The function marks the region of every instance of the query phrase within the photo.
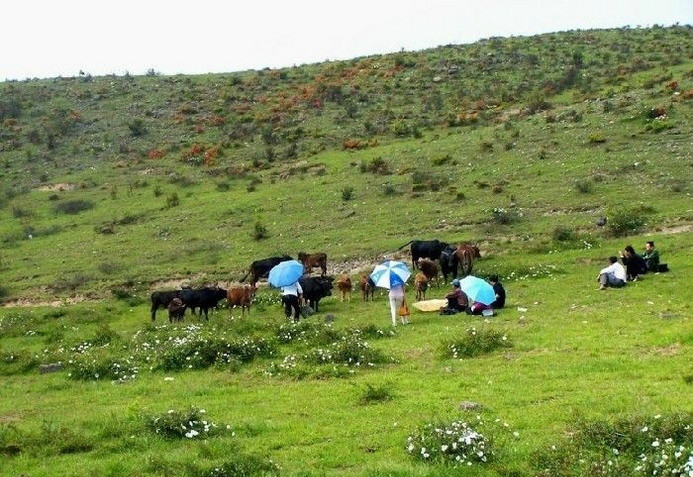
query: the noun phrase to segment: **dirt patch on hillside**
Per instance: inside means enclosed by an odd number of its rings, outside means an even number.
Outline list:
[[[0,306],[6,308],[38,307],[60,307],[66,305],[72,305],[88,301],[95,301],[93,300],[88,300],[84,295],[77,295],[75,296],[66,298],[61,300],[45,301],[40,301],[26,298],[22,298],[5,302]]]
[[[654,354],[656,355],[668,357],[678,355],[681,351],[682,347],[680,343],[675,343],[668,346],[656,347],[650,349],[650,354]]]
[[[647,235],[652,235],[653,233],[669,235],[667,234],[673,234],[684,233],[693,231],[693,224],[682,224],[676,226],[666,227],[660,228],[662,229],[657,229],[653,232]]]
[[[52,184],[40,186],[37,190],[44,191],[69,191],[75,189],[75,184],[67,183],[55,183],[57,184]]]

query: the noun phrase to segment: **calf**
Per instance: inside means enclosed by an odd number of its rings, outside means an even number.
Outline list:
[[[181,321],[183,320],[186,307],[185,306],[180,298],[176,297],[171,300],[168,306],[169,322],[172,323],[175,321]]]
[[[369,275],[363,274],[360,280],[360,288],[362,292],[364,301],[368,301],[370,296],[371,302],[373,299],[375,287],[375,284]]]
[[[418,263],[419,268],[423,274],[424,274],[428,281],[432,281],[436,279],[438,275],[438,265],[432,260],[424,258],[419,258]]]
[[[208,310],[216,307],[219,301],[220,301],[227,297],[227,290],[221,288],[211,287],[205,287],[200,289],[192,289],[182,290],[180,298],[186,306],[192,310],[193,315],[195,312],[195,308],[199,308],[199,316],[201,317],[204,311],[206,321],[208,318]]]
[[[327,269],[327,254],[320,252],[312,254],[308,254],[303,252],[298,252],[298,259],[304,266],[306,273],[311,273],[313,268],[320,267],[321,271],[321,276],[325,277]]]
[[[350,303],[352,287],[352,282],[350,278],[347,274],[342,274],[337,278],[336,282],[337,288],[340,294],[340,299],[343,303],[345,296]]]
[[[284,261],[292,260],[291,256],[283,255],[284,256],[272,257],[252,262],[247,273],[240,281],[244,282],[248,275],[251,275],[250,283],[254,286],[260,278],[267,278],[271,269],[275,266]]]
[[[248,308],[248,313],[257,288],[252,285],[246,285],[242,286],[237,286],[228,289],[227,296],[229,310],[238,306],[242,307],[242,317]]]
[[[181,290],[176,290],[172,291],[156,291],[152,293],[151,298],[151,320],[155,322],[156,316],[156,312],[159,307],[168,308],[169,305],[174,298],[180,298]]]
[[[416,293],[416,297],[417,301],[425,300],[425,296],[428,285],[428,280],[427,276],[423,272],[419,272],[416,276],[414,281]]]
[[[333,277],[317,277],[303,276],[299,281],[300,284],[303,291],[303,297],[314,310],[318,313],[319,302],[321,299],[332,294],[331,291],[333,287]]]

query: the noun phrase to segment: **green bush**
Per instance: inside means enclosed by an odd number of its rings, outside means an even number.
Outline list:
[[[180,205],[180,200],[178,195],[177,192],[174,192],[168,196],[166,200],[166,207],[168,208],[172,208],[177,206]]]
[[[352,200],[354,197],[354,188],[350,186],[346,186],[342,189],[341,193],[342,199],[344,202]]]
[[[108,380],[122,382],[128,381],[136,379],[139,372],[139,367],[128,357],[119,357],[112,356],[104,352],[98,353],[84,353],[83,355],[69,361],[67,367],[69,379],[87,381]]]
[[[612,210],[607,216],[607,227],[611,235],[619,237],[620,236],[625,236],[637,233],[646,224],[647,212],[637,208],[622,208]]]
[[[232,458],[227,460],[221,464],[215,465],[206,471],[200,474],[203,477],[275,477],[280,475],[280,469],[275,463],[268,459],[263,459],[256,456],[239,453],[235,453]]]
[[[87,210],[94,208],[94,203],[90,201],[78,199],[79,200],[72,200],[63,202],[56,204],[55,208],[56,212],[73,215],[81,212]]]
[[[394,396],[390,385],[382,385],[376,386],[366,383],[366,388],[363,390],[359,399],[359,403],[363,405],[386,402],[392,400]]]
[[[263,240],[269,237],[269,233],[266,227],[259,221],[257,221],[254,225],[252,236],[255,241]]]
[[[468,358],[487,353],[499,348],[511,347],[512,345],[505,334],[495,330],[487,328],[477,330],[474,326],[467,329],[462,337],[452,340],[447,340],[443,342],[441,348],[443,357],[457,359]]]
[[[423,425],[413,434],[407,437],[406,450],[413,458],[427,462],[431,462],[470,466],[487,463],[492,459],[494,452],[490,440],[485,435],[480,433],[476,428],[464,421],[455,421],[447,423],[431,423]]]
[[[145,418],[145,424],[148,430],[156,434],[167,438],[176,439],[181,439],[185,438],[202,440],[226,431],[230,432],[230,426],[220,426],[206,419],[205,410],[194,407],[182,411],[170,410],[162,414],[149,416]]]

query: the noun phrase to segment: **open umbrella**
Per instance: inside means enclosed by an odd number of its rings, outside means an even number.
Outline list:
[[[489,305],[495,301],[495,293],[492,286],[483,279],[470,275],[460,280],[460,289],[468,296],[470,300],[482,303],[486,305]]]
[[[406,282],[411,275],[411,273],[407,265],[402,262],[390,260],[377,265],[370,275],[370,277],[376,286],[389,289],[393,286],[402,285]]]
[[[298,281],[304,273],[304,266],[302,263],[295,260],[289,260],[281,262],[270,270],[268,280],[269,284],[277,288],[290,285]]]

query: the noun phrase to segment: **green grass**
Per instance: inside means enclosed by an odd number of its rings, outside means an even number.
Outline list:
[[[693,208],[690,185],[693,100],[684,93],[693,89],[689,27],[579,32],[483,41],[475,44],[274,71],[188,77],[72,78],[0,83],[0,300],[9,305],[0,309],[0,475],[275,475],[277,463],[281,475],[541,475],[536,456],[553,445],[570,449],[565,440],[581,422],[600,423],[690,410],[692,403],[690,264],[693,254]],[[297,326],[285,324],[275,294],[262,289],[248,317],[219,310],[205,324],[186,315],[185,329],[169,325],[162,310],[155,324],[149,323],[149,294],[175,279],[197,284],[238,280],[253,260],[283,253],[326,251],[329,264],[374,264],[413,238],[477,242],[483,251],[474,273],[500,275],[508,292],[508,306],[492,319],[413,312],[411,323],[390,334],[387,298],[380,290],[374,302],[323,300],[320,313]],[[406,438],[429,424],[475,419],[480,414],[496,453],[485,467],[457,468],[412,458],[405,449]],[[596,273],[629,242],[637,249],[654,239],[672,272],[647,276],[621,290],[597,291]],[[187,409],[204,409],[210,421],[232,427],[205,440],[163,438],[147,428],[148,419]],[[466,340],[470,357],[441,356],[442,347],[467,336],[471,327],[489,333],[487,341]],[[460,73],[432,81],[442,60],[462,65]],[[38,365],[59,361],[66,365],[60,373],[39,374]],[[564,76],[580,57],[585,80]],[[479,412],[459,411],[462,400],[481,403]],[[665,109],[667,120],[649,118],[654,107]],[[463,126],[450,126],[449,118],[463,112]],[[549,101],[552,109],[531,114],[526,106],[545,107]],[[447,288],[432,288],[427,296],[442,297]],[[47,185],[68,183],[66,190],[45,190]],[[607,228],[594,226],[598,217],[607,216]],[[324,324],[325,313],[337,316],[334,325]],[[188,340],[181,349],[168,339]],[[513,347],[498,345],[505,334]],[[677,81],[679,95],[666,85]]]

